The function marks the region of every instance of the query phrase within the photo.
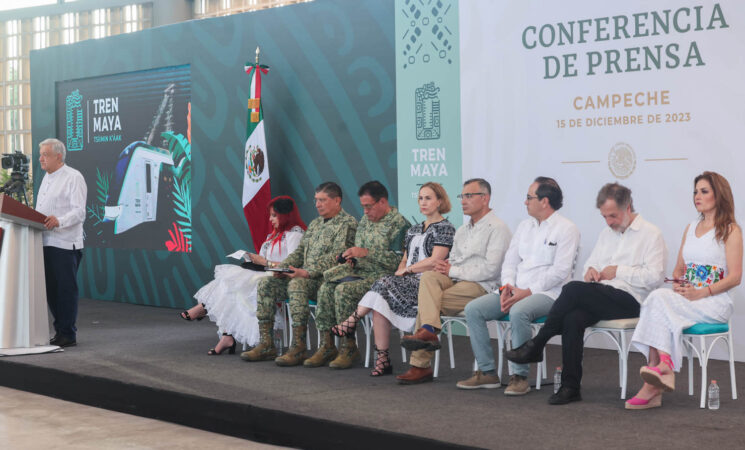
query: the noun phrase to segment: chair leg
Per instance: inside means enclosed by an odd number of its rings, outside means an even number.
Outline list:
[[[621,345],[623,356],[620,363],[622,363],[621,376],[621,399],[624,400],[626,396],[628,377],[628,363],[629,343],[627,340],[626,330],[622,330],[620,333]]]
[[[371,345],[372,323],[369,314],[362,318],[363,325],[363,330],[365,333],[366,339],[365,362],[365,367],[368,368],[370,363]]]
[[[283,336],[284,340],[283,345],[289,347],[289,343],[291,339],[289,334],[291,331],[291,320],[289,317],[289,308],[286,303],[283,302],[283,306],[284,312],[283,317],[287,318],[283,332]]]
[[[311,349],[310,340],[309,335],[310,337],[310,327],[306,325],[306,346],[309,351]],[[311,308],[310,314],[310,318],[312,318],[315,324],[315,314],[314,316],[313,311]],[[320,334],[319,332],[318,342],[319,340],[319,346],[320,344]],[[309,326],[309,322],[308,320],[308,324]]]
[[[440,353],[440,349],[437,349],[435,353],[434,372],[432,377],[437,378],[439,374],[439,369]]]
[[[708,354],[706,348],[706,344],[705,339],[702,335],[700,338],[700,346],[701,354],[700,358],[701,370],[701,395],[700,408],[705,408],[706,396],[707,392],[706,391],[707,387],[706,382],[707,378]]]
[[[623,371],[623,335],[622,331],[617,339],[621,347],[617,349],[618,355],[618,372],[619,378],[618,376],[619,387],[622,387]]]
[[[683,339],[688,343],[685,345],[688,351],[687,359],[688,361],[688,368],[689,390],[689,396],[692,396],[694,393],[693,370],[693,350],[692,348],[693,344],[692,339],[686,338],[684,335]]]
[[[733,345],[731,329],[730,330],[727,337],[727,342],[729,353],[729,361],[730,369],[731,385],[732,395],[733,401],[737,399],[736,381],[734,360]]]
[[[402,346],[401,345],[402,360],[403,364],[407,362],[406,349]],[[400,330],[399,329],[400,339],[402,339],[404,335],[404,332]]]
[[[502,373],[504,357],[504,347],[505,343],[504,338],[504,330],[501,322],[497,322],[498,351],[497,370],[497,374],[501,381],[502,378]]]
[[[449,349],[450,365],[451,369],[455,369],[454,352],[452,334],[452,322],[449,322],[447,326],[448,344]]]
[[[290,308],[287,308],[288,322],[288,327],[289,336],[288,343],[294,342],[293,341],[293,328],[292,326],[293,322],[291,310]]]
[[[547,359],[545,347],[544,346],[543,353],[542,372],[544,380],[546,377],[547,379]]]

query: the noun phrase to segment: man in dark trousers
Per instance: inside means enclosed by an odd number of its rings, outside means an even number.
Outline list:
[[[39,159],[41,167],[46,173],[43,178],[36,199],[36,210],[47,216],[44,224],[47,230],[43,234],[43,247],[47,302],[54,320],[55,336],[51,339],[50,344],[64,347],[76,345],[76,321],[78,302],[77,270],[82,258],[83,238],[83,227],[87,189],[82,173],[65,165],[66,147],[60,140],[49,138],[40,143],[40,154]]]

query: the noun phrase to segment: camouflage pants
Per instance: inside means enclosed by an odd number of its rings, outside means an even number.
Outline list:
[[[369,291],[375,279],[363,279],[361,280],[351,281],[342,283],[324,282],[318,291],[318,304],[316,314],[316,325],[319,330],[327,331],[332,327],[348,318],[355,310],[358,303],[365,293]]]
[[[289,297],[289,306],[293,321],[292,326],[298,326],[307,325],[310,312],[308,301],[314,298],[322,281],[304,278],[291,279],[287,278],[265,277],[259,282],[257,290],[257,317],[260,322],[273,322],[277,301],[283,301]]]

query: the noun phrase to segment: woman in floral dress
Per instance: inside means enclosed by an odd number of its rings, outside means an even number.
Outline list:
[[[733,197],[729,184],[725,178],[715,172],[705,172],[695,178],[694,203],[700,217],[686,228],[673,275],[675,281],[672,290],[663,288],[652,291],[642,305],[639,322],[631,341],[646,356],[649,365],[641,368],[640,373],[645,383],[636,396],[626,402],[626,409],[646,409],[661,406],[662,392],[675,390],[675,372],[680,370],[683,354],[682,331],[698,323],[726,323],[732,315],[734,305],[727,291],[741,283],[743,248],[741,228],[735,222]]]

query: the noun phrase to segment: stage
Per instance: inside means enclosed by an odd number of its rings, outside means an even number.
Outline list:
[[[722,389],[720,411],[699,410],[699,370],[694,371],[696,396],[687,396],[687,367],[676,380],[679,391],[664,396],[663,408],[647,411],[625,411],[619,396],[616,352],[589,348],[585,353],[583,401],[565,406],[548,406],[551,384],[520,398],[505,397],[502,390],[457,390],[454,383],[471,375],[472,354],[466,338],[456,337],[456,369],[449,369],[447,350],[443,351],[439,379],[419,386],[398,386],[393,376],[372,378],[363,366],[338,372],[327,368],[278,368],[273,362],[245,363],[236,355],[208,356],[205,352],[217,342],[216,327],[208,320],[189,322],[179,319],[177,310],[81,299],[78,344],[59,353],[0,358],[0,384],[53,397],[269,443],[302,448],[380,448],[394,443],[396,448],[499,447],[541,448],[724,447],[740,446],[745,434],[745,365],[737,363],[739,400],[732,401],[727,364],[718,360],[710,363],[710,377],[718,380]],[[641,386],[637,372],[643,361],[637,352],[629,357],[629,396]],[[548,346],[549,379],[560,362],[560,347]],[[394,374],[405,371],[399,347],[393,346]]]

